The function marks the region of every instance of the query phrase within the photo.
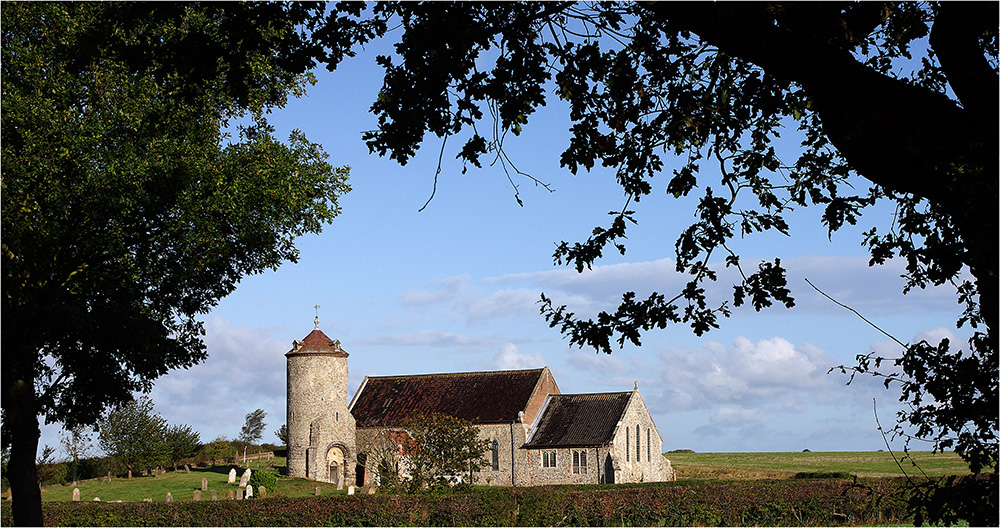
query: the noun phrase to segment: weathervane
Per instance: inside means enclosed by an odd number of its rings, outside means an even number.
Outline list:
[[[315,329],[319,330],[319,325],[318,310],[320,309],[320,305],[316,304],[314,307],[316,315],[315,319],[314,320]]]

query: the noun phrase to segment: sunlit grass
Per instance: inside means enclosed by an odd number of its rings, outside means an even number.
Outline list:
[[[192,468],[189,474],[184,471],[170,472],[157,476],[144,476],[131,479],[119,478],[78,482],[77,486],[68,485],[50,486],[43,488],[42,501],[72,501],[73,488],[79,488],[81,501],[93,501],[95,497],[103,501],[141,501],[148,498],[156,502],[164,501],[169,491],[174,501],[192,501],[195,490],[201,490],[202,477],[206,479],[208,490],[202,492],[202,500],[210,500],[210,490],[216,490],[218,500],[226,500],[228,491],[232,490],[235,497],[239,479],[245,468],[237,468],[237,483],[227,484],[230,465],[206,468]],[[279,477],[276,490],[267,490],[269,496],[280,496],[291,497],[314,496],[316,487],[320,488],[321,495],[344,494],[346,490],[337,490],[334,484]],[[285,466],[285,458],[272,459],[273,471]],[[252,472],[260,469],[264,464],[255,463],[250,465]]]
[[[912,452],[907,455],[895,454],[880,452],[815,452],[753,453],[668,453],[664,455],[669,459],[677,474],[678,479],[727,479],[790,478],[800,472],[841,472],[864,477],[914,475],[940,476],[969,474],[968,466],[956,453],[948,452],[935,454],[927,451]]]

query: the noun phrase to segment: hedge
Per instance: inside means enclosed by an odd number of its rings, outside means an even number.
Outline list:
[[[161,503],[44,503],[43,508],[45,526],[481,526],[596,526],[619,525],[663,526],[722,525],[732,526],[883,525],[909,522],[904,503],[893,498],[901,485],[901,479],[867,479],[860,482],[828,480],[770,480],[696,484],[661,483],[609,486],[550,486],[527,488],[476,488],[466,491],[439,494],[351,496],[292,498],[279,497],[239,501],[214,501]],[[5,502],[0,507],[3,525],[11,525],[10,504]]]

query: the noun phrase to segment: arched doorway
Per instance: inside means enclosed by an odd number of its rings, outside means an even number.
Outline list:
[[[615,475],[614,464],[610,453],[606,455],[604,463],[604,484],[615,484]]]
[[[329,470],[328,478],[330,482],[339,485],[344,475],[345,466],[344,465],[344,452],[342,448],[338,446],[333,446],[328,450],[326,459]]]

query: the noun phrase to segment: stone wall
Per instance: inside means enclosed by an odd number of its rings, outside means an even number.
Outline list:
[[[615,483],[631,482],[649,482],[673,480],[673,473],[668,461],[664,464],[665,459],[662,455],[662,439],[638,391],[634,390],[622,418],[615,431],[611,451],[615,472]]]
[[[527,456],[524,457],[530,469],[531,477],[531,485],[566,484],[597,484],[603,482],[604,473],[603,460],[606,456],[608,451],[607,447],[583,447],[579,448],[554,448],[522,450]],[[556,463],[555,467],[544,467],[543,458],[545,452],[555,453]],[[580,464],[574,472],[574,452],[577,456],[585,455],[586,465]]]
[[[289,440],[288,453],[288,476],[308,478],[315,480],[330,481],[330,461],[328,457],[332,448],[337,447],[342,453],[342,467],[338,469],[339,476],[352,485],[356,455],[355,420],[348,410],[347,387],[348,371],[347,358],[320,354],[290,355],[287,359],[287,419]]]

